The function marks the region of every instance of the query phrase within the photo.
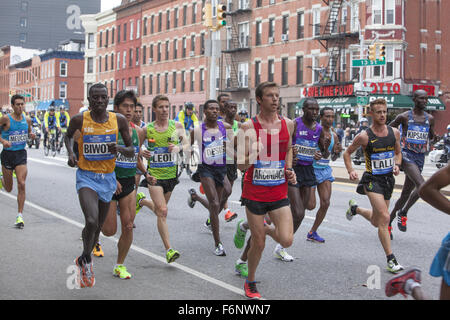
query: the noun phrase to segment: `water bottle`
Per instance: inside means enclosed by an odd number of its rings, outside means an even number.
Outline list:
[[[154,154],[156,142],[156,140],[152,138],[148,139],[148,146],[147,148],[150,152],[151,153],[150,160],[152,160]]]

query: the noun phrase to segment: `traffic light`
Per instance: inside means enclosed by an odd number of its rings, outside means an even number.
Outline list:
[[[226,5],[221,5],[220,3],[217,7],[217,28],[219,29],[222,27],[226,26],[226,9],[227,9]]]
[[[371,44],[373,45],[369,45],[368,52],[368,60],[372,61],[376,61],[376,51],[377,47],[376,44]]]
[[[203,25],[208,28],[210,28],[213,26],[212,21],[212,7],[211,3],[207,3],[204,7],[202,11],[203,11]]]
[[[386,48],[384,44],[380,44],[380,52],[378,60],[383,61],[385,61],[386,52]]]

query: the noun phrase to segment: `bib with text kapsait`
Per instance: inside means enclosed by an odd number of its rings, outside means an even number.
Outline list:
[[[312,162],[314,159],[314,155],[318,147],[318,142],[316,141],[308,140],[300,138],[298,138],[294,147],[297,155],[297,160]]]
[[[410,124],[409,123],[406,137],[406,141],[409,143],[422,145],[427,143],[428,139],[429,131],[429,126],[417,124]]]
[[[116,142],[116,134],[108,134],[104,135],[83,135],[83,155],[85,159],[89,161],[93,161],[110,160],[115,158],[115,155],[110,153],[108,150],[108,144]]]
[[[253,182],[252,180],[253,185],[268,186],[276,186],[285,183],[285,160],[275,161],[264,161],[259,160],[254,164],[253,175]]]
[[[170,153],[168,147],[155,147],[153,152],[152,152],[150,164],[150,168],[163,168],[172,167],[176,165],[177,154],[175,153]]]
[[[137,163],[139,151],[139,147],[138,146],[134,146],[135,153],[133,157],[127,157],[123,155],[123,154],[119,152],[117,153],[116,162],[116,167],[127,169],[137,168]],[[121,145],[121,147],[126,147],[123,145]]]
[[[379,175],[388,174],[392,172],[393,171],[394,161],[394,151],[387,151],[385,152],[377,153],[373,153],[371,156],[372,175]]]

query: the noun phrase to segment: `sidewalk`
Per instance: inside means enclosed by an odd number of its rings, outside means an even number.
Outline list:
[[[346,168],[340,167],[332,166],[333,171],[333,175],[337,181],[358,184],[359,180],[355,181],[351,181],[349,178]],[[396,178],[395,176],[396,183],[395,188],[400,189],[402,189],[405,180],[405,176],[404,172],[400,172],[400,173]],[[450,196],[450,186],[448,186],[444,188],[443,187],[442,191],[444,195]],[[361,178],[365,170],[355,169],[357,172],[359,177]],[[430,177],[424,176],[424,179],[426,180]]]

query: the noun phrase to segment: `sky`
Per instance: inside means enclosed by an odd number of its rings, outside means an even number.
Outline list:
[[[121,0],[101,0],[101,10],[102,12],[115,7],[121,4]]]

